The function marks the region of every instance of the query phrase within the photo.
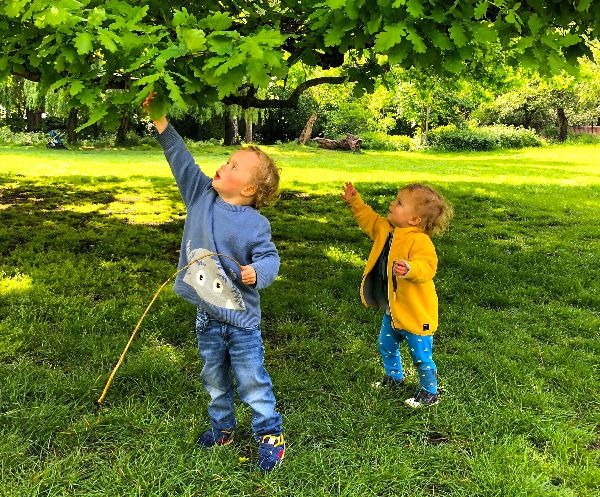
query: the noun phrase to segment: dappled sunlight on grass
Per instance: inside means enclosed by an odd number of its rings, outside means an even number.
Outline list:
[[[60,210],[70,211],[76,213],[86,213],[84,214],[95,212],[99,212],[103,209],[104,205],[95,203],[89,203],[87,204],[65,204],[60,207]]]
[[[350,264],[355,267],[362,269],[366,263],[366,259],[353,251],[345,251],[341,249],[337,246],[328,246],[323,252],[326,257],[331,260],[337,263],[343,263]]]
[[[184,356],[179,348],[167,343],[163,343],[155,338],[151,337],[148,337],[144,345],[139,352],[138,358],[140,362],[156,363],[160,363],[161,367],[164,367],[164,364],[169,364],[171,367],[176,369],[182,366],[184,361]]]
[[[151,195],[144,197],[140,195],[130,194],[117,194],[114,201],[104,206],[99,212],[119,219],[123,219],[130,223],[139,224],[154,224],[168,222],[176,216],[179,210],[175,208],[172,201],[168,199],[155,197]]]
[[[17,293],[26,291],[31,289],[32,285],[32,279],[30,276],[18,273],[13,276],[6,276],[6,274],[0,271],[0,295],[6,295],[12,293]]]

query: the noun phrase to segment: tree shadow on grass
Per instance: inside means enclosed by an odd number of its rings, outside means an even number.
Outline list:
[[[51,405],[71,406],[53,419],[56,411],[40,412],[18,427],[18,418],[10,418],[12,428],[36,441],[39,448],[58,431],[79,423],[89,411],[90,392],[97,393],[155,289],[175,270],[183,225],[178,194],[170,180],[149,177],[143,195],[125,180],[90,183],[81,178],[52,178],[52,184],[7,177],[0,179],[0,248],[2,281],[14,281],[19,274],[30,277],[30,286],[0,293],[0,306],[6,329],[0,364],[11,375],[3,375],[2,412]],[[375,341],[381,314],[361,307],[358,294],[362,269],[371,245],[337,195],[316,195],[304,190],[286,190],[277,204],[265,210],[282,260],[280,278],[262,293],[267,367],[272,374],[283,412],[293,417],[295,413],[345,409],[361,412],[367,385],[381,373]],[[581,227],[595,222],[593,215],[551,210],[540,216],[534,201],[518,201],[519,188],[494,186],[483,193],[476,184],[456,186],[443,191],[454,203],[458,214],[450,231],[436,243],[441,262],[437,279],[441,303],[442,327],[436,343],[441,358],[449,360],[464,348],[464,340],[490,347],[498,336],[505,336],[527,315],[540,343],[556,341],[597,303],[589,273],[584,267],[573,268],[572,279],[583,284],[565,286],[563,274],[548,271],[548,252],[568,266],[584,256],[578,244]],[[199,400],[198,362],[193,333],[193,309],[168,289],[152,310],[109,395],[113,407],[144,409],[144,402],[167,412],[171,409],[195,410]],[[121,202],[130,206],[139,197],[164,200],[171,209],[163,222],[136,223],[136,210],[124,212],[106,207]],[[363,196],[375,209],[384,213],[397,188],[392,184],[358,185]],[[565,308],[559,327],[541,334],[550,316],[542,309],[553,302]],[[475,368],[460,374],[481,377],[486,368]],[[590,191],[572,189],[576,200]],[[491,337],[480,331],[481,325],[492,328]],[[587,347],[588,331],[584,329],[581,347]],[[372,421],[360,418],[356,427]],[[598,266],[591,258],[589,269]],[[73,447],[65,441],[64,451]]]

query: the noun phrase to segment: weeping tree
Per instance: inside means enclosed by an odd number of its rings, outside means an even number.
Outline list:
[[[399,0],[384,2],[377,0],[267,0],[251,1],[207,0],[203,2],[122,0],[5,0],[0,6],[0,33],[4,45],[0,60],[0,79],[14,74],[39,83],[43,92],[66,89],[71,107],[87,109],[87,126],[100,120],[119,120],[119,108],[138,105],[151,90],[159,93],[151,112],[156,115],[166,112],[170,105],[183,110],[191,105],[204,106],[217,101],[246,108],[294,107],[303,91],[318,84],[355,81],[359,90],[371,90],[375,79],[396,64],[404,68],[428,69],[447,76],[469,70],[471,63],[490,51],[502,48],[506,64],[535,66],[542,72],[556,72],[574,66],[578,57],[588,52],[588,42],[600,35],[600,3],[589,0],[558,1],[510,0]],[[339,68],[338,75],[307,78],[290,91],[285,99],[268,98],[268,91],[271,86],[284,84],[291,67],[301,63],[308,67]]]
[[[45,105],[45,99],[43,94],[38,91],[38,85],[26,79],[16,76],[12,76],[5,79],[0,85],[0,104],[5,110],[8,121],[15,123],[21,129],[26,129],[29,131],[38,131],[40,128]]]

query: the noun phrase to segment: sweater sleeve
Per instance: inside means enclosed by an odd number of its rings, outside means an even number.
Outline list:
[[[356,220],[359,227],[374,241],[376,235],[381,231],[381,225],[384,225],[385,229],[389,229],[389,221],[376,213],[372,208],[363,201],[358,193],[349,205],[350,209]]]
[[[166,158],[170,166],[178,186],[181,195],[186,207],[190,206],[194,199],[211,181],[209,177],[201,171],[185,144],[182,138],[170,123],[165,130],[156,138],[162,147]]]
[[[417,237],[409,254],[408,264],[410,269],[404,276],[405,279],[418,283],[432,280],[436,274],[438,261],[434,245],[429,236],[422,234]]]
[[[270,226],[266,218],[257,231],[254,245],[252,251],[252,260],[251,264],[255,270],[257,278],[255,288],[260,290],[270,285],[276,279],[280,265],[280,259],[276,248],[272,240]]]

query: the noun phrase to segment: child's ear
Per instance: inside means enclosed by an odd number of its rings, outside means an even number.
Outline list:
[[[408,222],[409,225],[414,226],[420,226],[422,221],[422,218],[419,216],[413,216]]]
[[[255,195],[257,190],[256,186],[254,185],[248,185],[241,190],[241,194],[242,196],[251,197]]]

